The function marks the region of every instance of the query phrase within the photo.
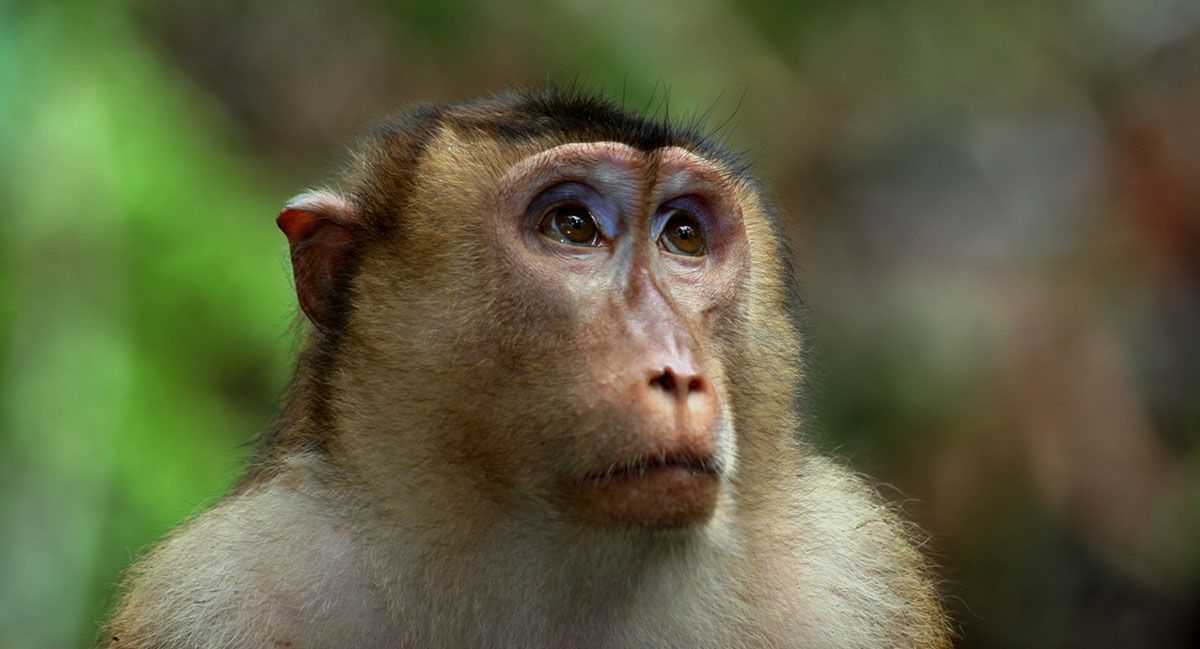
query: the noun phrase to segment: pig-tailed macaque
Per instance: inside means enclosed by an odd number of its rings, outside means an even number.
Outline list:
[[[289,243],[299,304],[312,326],[280,415],[265,433],[256,459],[231,494],[162,541],[131,569],[123,596],[99,641],[112,648],[771,648],[947,647],[951,636],[932,578],[905,525],[856,475],[812,451],[795,404],[802,385],[800,335],[793,318],[792,277],[775,215],[743,163],[696,132],[664,125],[579,93],[544,90],[448,105],[428,105],[381,125],[362,141],[336,185],[298,195],[277,216]]]

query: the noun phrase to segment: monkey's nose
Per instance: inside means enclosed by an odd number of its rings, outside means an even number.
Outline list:
[[[694,425],[706,427],[716,415],[715,391],[709,381],[701,374],[681,368],[664,367],[660,370],[652,372],[647,385],[651,393],[655,395],[660,407],[666,409],[674,418],[688,420]]]

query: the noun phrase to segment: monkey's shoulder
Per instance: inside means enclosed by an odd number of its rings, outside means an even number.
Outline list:
[[[788,561],[797,594],[806,615],[823,620],[838,646],[950,647],[939,595],[927,560],[918,549],[924,540],[919,531],[895,512],[863,478],[828,458],[813,456],[806,459],[790,501],[790,517],[804,524],[790,527],[789,538],[774,544],[774,548],[791,548]],[[835,635],[839,628],[847,635],[841,639]]]
[[[152,647],[282,647],[318,645],[359,645],[366,620],[376,617],[370,602],[376,601],[366,589],[354,558],[352,537],[316,501],[285,486],[269,487],[229,498],[179,528],[132,567],[121,602],[101,637],[101,644],[113,649]]]

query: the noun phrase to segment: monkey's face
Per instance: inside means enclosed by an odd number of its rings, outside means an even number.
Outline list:
[[[462,348],[488,377],[488,419],[473,431],[473,457],[486,458],[499,479],[548,496],[562,515],[588,524],[633,524],[657,528],[683,527],[710,519],[735,468],[735,439],[720,351],[736,321],[749,259],[740,207],[720,170],[712,163],[677,147],[644,153],[621,143],[564,144],[524,158],[507,168],[479,209],[486,246],[475,262],[490,298],[474,338],[481,344]]]
[[[588,525],[681,528],[705,523],[728,501],[737,458],[731,359],[743,358],[751,260],[741,189],[719,165],[677,146],[646,151],[611,142],[514,147],[467,140],[450,130],[430,144],[416,188],[401,217],[403,230],[395,239],[371,243],[354,280],[355,307],[341,335],[333,405],[359,460],[383,470],[421,461],[461,475],[494,505]],[[321,295],[321,260],[333,259],[343,238],[339,229],[313,229],[306,211],[286,210],[280,222],[292,240],[301,304],[318,323],[323,303],[305,294]]]

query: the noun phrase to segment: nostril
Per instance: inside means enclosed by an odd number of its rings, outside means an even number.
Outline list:
[[[650,379],[650,384],[655,386],[667,393],[672,393],[676,391],[677,382],[672,371],[668,369]]]
[[[685,397],[694,393],[699,393],[707,390],[707,385],[704,379],[698,376],[687,376],[683,377],[677,376],[673,370],[668,368],[651,377],[649,384],[673,396]]]
[[[642,389],[649,392],[642,394],[649,399],[642,403],[656,415],[696,426],[704,426],[711,422],[715,415],[718,402],[713,386],[705,375],[689,371],[681,373],[669,367],[664,367],[660,370],[653,371]]]

